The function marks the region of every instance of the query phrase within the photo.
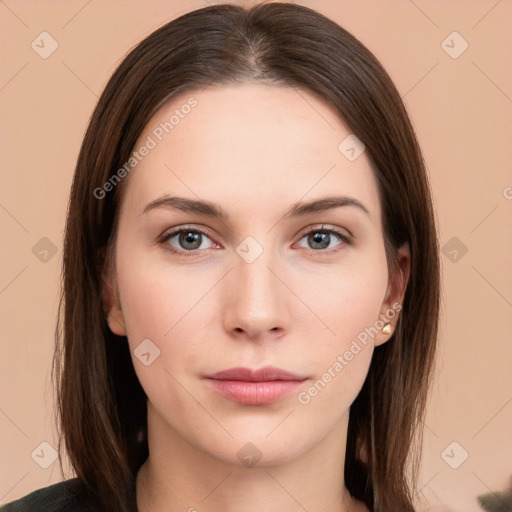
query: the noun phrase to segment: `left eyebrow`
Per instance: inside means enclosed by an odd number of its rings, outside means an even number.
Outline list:
[[[142,214],[159,207],[165,207],[178,209],[184,211],[198,214],[227,221],[229,220],[229,215],[218,205],[209,201],[192,199],[188,198],[165,195],[150,202],[141,213]],[[314,213],[340,207],[351,206],[359,209],[369,215],[368,209],[358,200],[352,197],[344,196],[334,196],[311,201],[306,203],[300,202],[293,204],[284,215],[283,218],[289,218],[310,215]]]
[[[321,211],[323,211],[340,207],[350,206],[355,207],[363,211],[367,214],[370,215],[368,210],[360,201],[355,198],[346,196],[334,196],[311,201],[306,203],[299,202],[292,205],[289,210],[285,213],[284,218],[288,218],[293,217],[309,215]]]

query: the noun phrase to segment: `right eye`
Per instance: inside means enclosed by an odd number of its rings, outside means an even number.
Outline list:
[[[205,230],[195,227],[183,227],[166,233],[159,239],[159,243],[167,250],[173,253],[188,256],[196,255],[196,251],[209,248],[203,246],[204,238],[206,238],[214,243]],[[171,243],[175,238],[175,244]]]

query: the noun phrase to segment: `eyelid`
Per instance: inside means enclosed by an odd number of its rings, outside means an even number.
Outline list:
[[[334,233],[347,239],[348,240],[352,240],[353,236],[351,232],[346,228],[342,228],[337,226],[326,224],[318,224],[309,226],[300,231],[298,236],[302,237],[308,234],[313,231],[325,231]]]

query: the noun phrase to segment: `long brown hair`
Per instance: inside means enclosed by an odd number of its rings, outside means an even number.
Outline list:
[[[101,274],[107,253],[115,241],[117,212],[125,179],[99,198],[97,191],[128,161],[138,136],[162,102],[187,89],[250,80],[301,88],[316,94],[328,102],[365,146],[374,165],[382,206],[385,244],[389,270],[397,268],[397,248],[408,241],[411,255],[411,271],[399,321],[391,340],[375,349],[367,378],[350,411],[345,466],[345,484],[351,494],[376,512],[414,511],[413,498],[421,451],[411,449],[422,440],[422,421],[434,363],[438,326],[440,287],[438,244],[428,180],[421,152],[410,121],[397,90],[377,59],[357,39],[331,20],[309,8],[288,3],[265,3],[248,8],[225,4],[198,9],[167,23],[138,44],[124,59],[106,85],[92,116],[80,150],[70,196],[63,253],[63,282],[52,374],[56,380],[59,453],[63,443],[86,497],[105,510],[136,511],[135,480],[139,468],[148,456],[146,396],[134,371],[126,338],[114,335],[108,327],[101,298]]]

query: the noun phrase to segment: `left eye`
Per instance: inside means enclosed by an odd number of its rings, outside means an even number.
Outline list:
[[[319,229],[314,229],[305,234],[300,240],[306,239],[308,244],[311,244],[313,250],[317,252],[320,250],[334,248],[330,245],[333,240],[333,235],[342,242],[337,245],[350,244],[350,241],[347,235],[335,229],[329,228],[323,228]]]

